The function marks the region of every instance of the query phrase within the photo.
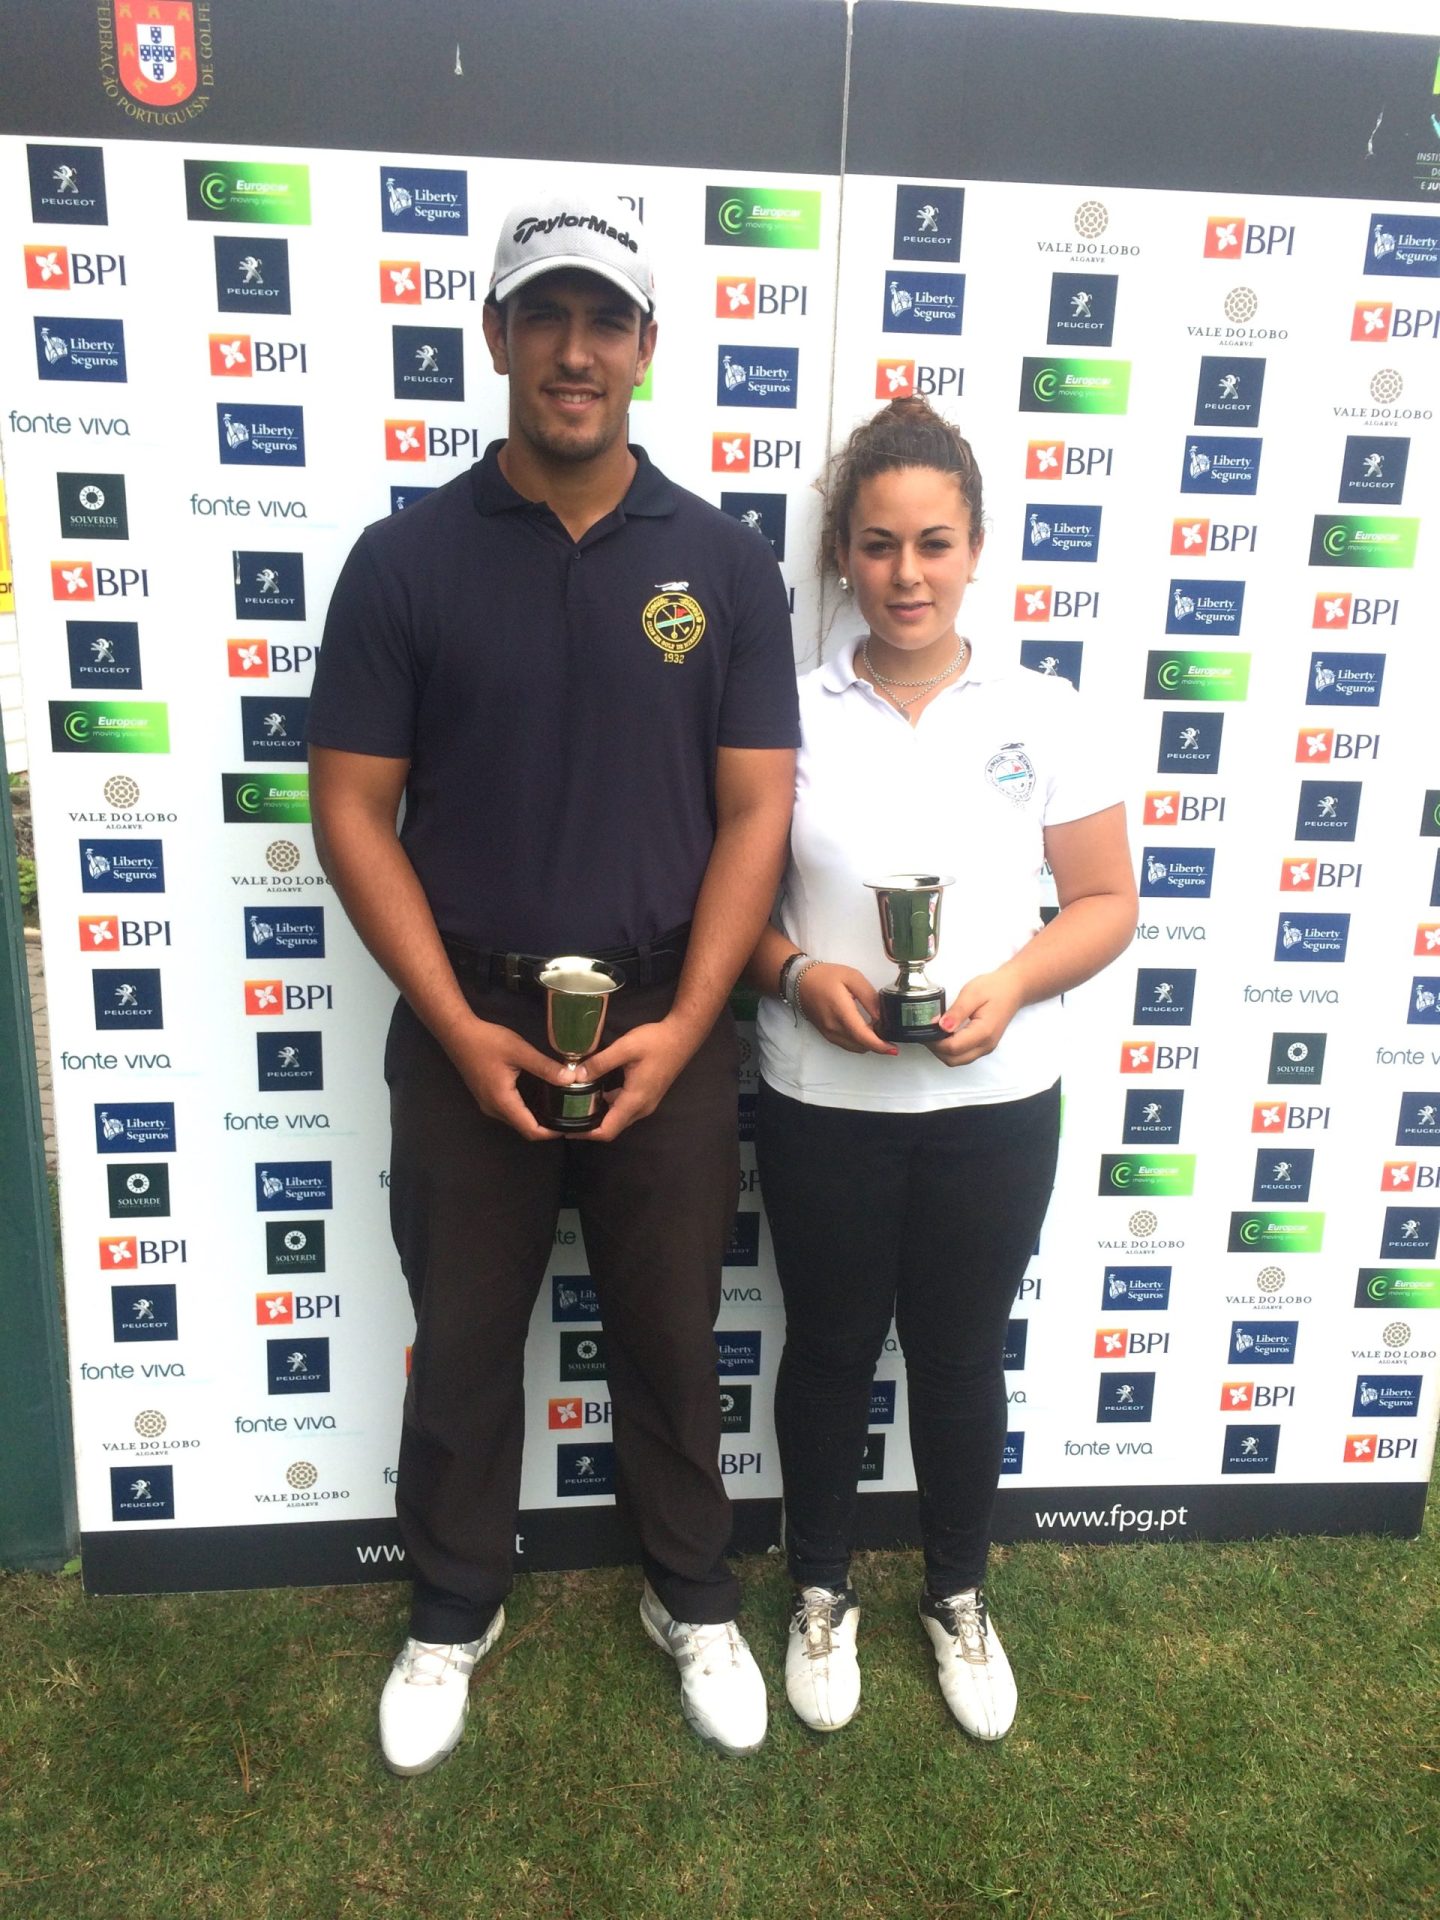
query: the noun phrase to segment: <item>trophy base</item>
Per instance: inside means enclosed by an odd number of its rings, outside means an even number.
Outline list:
[[[547,1082],[538,1082],[539,1098],[531,1104],[541,1125],[558,1132],[577,1133],[591,1131],[602,1125],[608,1106],[603,1097],[605,1081],[571,1083],[563,1086]]]
[[[932,1044],[945,1037],[936,1024],[945,1011],[946,1001],[944,991],[936,989],[920,994],[907,995],[890,988],[882,988],[879,993],[880,1011],[878,1031],[882,1038],[894,1045],[911,1043]]]

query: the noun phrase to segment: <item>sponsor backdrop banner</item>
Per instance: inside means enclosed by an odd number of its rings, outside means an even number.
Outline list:
[[[53,1042],[79,1486],[88,1584],[118,1591],[360,1578],[404,1570],[393,1522],[394,1467],[411,1319],[388,1233],[382,1037],[393,993],[359,947],[313,855],[302,739],[329,588],[358,529],[463,471],[505,426],[478,319],[499,212],[559,177],[620,198],[659,262],[661,346],[631,428],[661,466],[771,543],[792,593],[798,659],[809,664],[848,632],[815,585],[816,472],[852,424],[894,393],[924,393],[970,433],[987,477],[987,550],[965,614],[980,658],[1066,675],[1096,701],[1127,781],[1143,908],[1135,948],[1071,1002],[1064,1151],[1055,1200],[1015,1308],[1000,1536],[1094,1539],[1418,1528],[1435,1429],[1440,1286],[1440,763],[1433,758],[1434,420],[1440,377],[1440,140],[1434,42],[1345,35],[1345,97],[1386,104],[1383,126],[1337,132],[1330,99],[1341,36],[861,3],[855,10],[844,170],[846,8],[831,0],[650,11],[638,45],[623,6],[586,9],[556,114],[551,6],[468,8],[418,7],[403,64],[377,60],[394,22],[366,0],[336,36],[266,3],[84,5],[16,17],[26,85],[0,101],[6,395],[0,418],[11,508]],[[529,1341],[521,1564],[577,1565],[627,1554],[613,1511],[605,1348],[576,1213],[564,1208]],[[784,1325],[753,1161],[754,1046],[744,1027],[743,1178],[717,1333],[726,1472],[742,1545],[774,1540],[779,1480],[769,1405]],[[1097,111],[1070,141],[1082,28],[1122,73],[1147,60],[1198,62],[1214,140],[1192,155]],[[914,1537],[903,1367],[888,1350],[875,1385],[862,1524],[873,1543]],[[943,135],[892,95],[899,70],[992,101],[1023,75],[1037,130],[1022,166],[1012,125],[979,138],[948,97]],[[717,80],[693,113],[671,104],[699,49]],[[1256,131],[1284,118],[1304,152]]]

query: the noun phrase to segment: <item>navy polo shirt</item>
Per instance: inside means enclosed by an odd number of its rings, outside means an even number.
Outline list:
[[[521,497],[500,472],[497,441],[474,467],[416,504],[365,529],[345,562],[330,604],[309,709],[308,739],[317,746],[409,760],[402,839],[441,931],[483,949],[549,954],[638,945],[690,919],[714,839],[716,747],[787,749],[798,745],[797,696],[787,597],[768,542],[660,474],[636,448],[637,471],[621,504],[576,542],[548,507]]]

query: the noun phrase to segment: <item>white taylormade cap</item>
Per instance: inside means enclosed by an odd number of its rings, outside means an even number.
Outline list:
[[[539,275],[566,267],[596,273],[620,289],[647,313],[654,312],[654,284],[642,227],[631,211],[617,200],[592,204],[577,194],[565,193],[522,200],[509,211],[502,222],[488,296],[498,303]]]

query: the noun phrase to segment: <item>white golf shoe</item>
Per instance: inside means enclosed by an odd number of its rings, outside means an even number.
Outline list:
[[[786,1660],[786,1693],[792,1707],[803,1723],[820,1732],[845,1726],[858,1708],[861,1686],[856,1646],[860,1609],[854,1589],[847,1587],[838,1591],[812,1585],[796,1591],[789,1629]]]
[[[672,1617],[646,1581],[640,1604],[640,1619],[648,1636],[675,1661],[679,1670],[682,1713],[700,1737],[729,1752],[743,1755],[759,1749],[768,1726],[764,1680],[734,1620],[716,1624],[680,1622]]]
[[[983,1589],[970,1589],[942,1599],[924,1592],[919,1605],[920,1618],[935,1650],[941,1691],[951,1712],[967,1733],[980,1740],[999,1740],[1011,1729],[1017,1706],[1017,1690],[1010,1664],[989,1617]]]
[[[478,1660],[492,1647],[504,1628],[504,1607],[500,1607],[480,1639],[459,1644],[429,1643],[408,1637],[395,1660],[382,1693],[379,1718],[381,1749],[386,1766],[397,1775],[410,1776],[425,1773],[445,1760],[459,1742],[467,1718],[470,1676]]]

